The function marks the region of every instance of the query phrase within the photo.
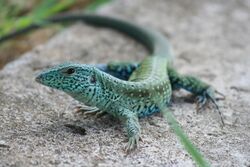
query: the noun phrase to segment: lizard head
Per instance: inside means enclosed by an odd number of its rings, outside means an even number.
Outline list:
[[[41,73],[36,76],[35,80],[39,83],[49,87],[64,91],[66,93],[83,102],[89,101],[94,96],[96,92],[100,92],[101,87],[101,83],[98,80],[98,74],[97,76],[98,70],[94,67],[89,65],[85,65],[72,63],[63,63],[65,64],[58,65],[41,72]]]

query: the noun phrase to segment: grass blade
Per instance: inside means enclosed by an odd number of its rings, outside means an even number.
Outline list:
[[[23,16],[17,19],[15,18],[8,18],[8,20],[6,20],[0,28],[0,36],[10,33],[11,31],[21,29],[31,24],[32,23],[37,23],[42,24],[42,20],[47,17],[51,16],[63,10],[68,8],[74,4],[75,0],[60,0],[62,1],[54,0],[45,0],[47,1],[42,1],[42,3],[26,16]]]
[[[96,0],[93,2],[84,9],[85,11],[92,12],[96,11],[99,7],[103,5],[112,1],[113,0]]]
[[[194,161],[195,161],[198,166],[203,167],[209,167],[210,165],[204,158],[202,155],[192,143],[185,133],[181,128],[173,115],[173,114],[165,109],[162,110],[163,116],[167,121],[172,129],[174,130],[174,132],[178,137],[180,141],[184,147],[191,156]]]

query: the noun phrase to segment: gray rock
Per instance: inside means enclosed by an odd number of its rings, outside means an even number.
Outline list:
[[[130,39],[112,30],[93,28],[77,23],[54,37],[47,43],[36,48],[15,61],[8,64],[0,73],[0,140],[9,147],[0,147],[0,166],[136,166],[194,166],[194,163],[160,114],[141,120],[143,142],[141,142],[138,150],[127,156],[122,148],[126,145],[126,136],[120,123],[110,117],[105,117],[98,119],[83,116],[74,112],[74,108],[78,103],[63,93],[37,84],[34,80],[35,73],[46,67],[67,61],[72,61],[84,63],[103,63],[112,60],[141,60],[147,53],[142,46]],[[100,9],[100,13],[111,15],[134,21],[142,25],[152,27],[162,32],[169,38],[176,56],[175,66],[183,73],[196,75],[208,82],[226,95],[226,100],[219,102],[227,125],[221,129],[217,113],[212,110],[208,109],[200,114],[196,113],[194,104],[187,103],[181,96],[186,96],[185,92],[176,93],[177,97],[174,100],[172,111],[183,128],[193,142],[210,162],[214,166],[246,166],[250,164],[250,116],[249,112],[250,88],[250,37],[250,4],[248,0],[224,0],[218,1],[192,0],[157,0],[153,2],[149,0],[118,0]],[[86,129],[86,135],[72,133],[64,124],[72,124]]]

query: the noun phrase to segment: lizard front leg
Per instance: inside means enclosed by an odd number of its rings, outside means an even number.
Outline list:
[[[84,114],[85,115],[95,115],[97,117],[101,117],[107,114],[106,112],[102,111],[98,108],[97,107],[83,106],[79,106],[78,105],[77,110],[76,112],[80,112]]]
[[[128,153],[136,149],[138,145],[139,140],[141,131],[140,129],[140,125],[138,120],[138,116],[130,111],[129,112],[125,111],[124,110],[125,115],[123,116],[123,120],[125,123],[125,127],[127,132],[128,138],[128,142],[126,148],[126,152]]]

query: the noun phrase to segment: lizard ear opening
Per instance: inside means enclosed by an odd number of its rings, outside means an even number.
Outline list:
[[[91,84],[92,83],[96,83],[96,79],[95,75],[92,75],[90,79]]]

